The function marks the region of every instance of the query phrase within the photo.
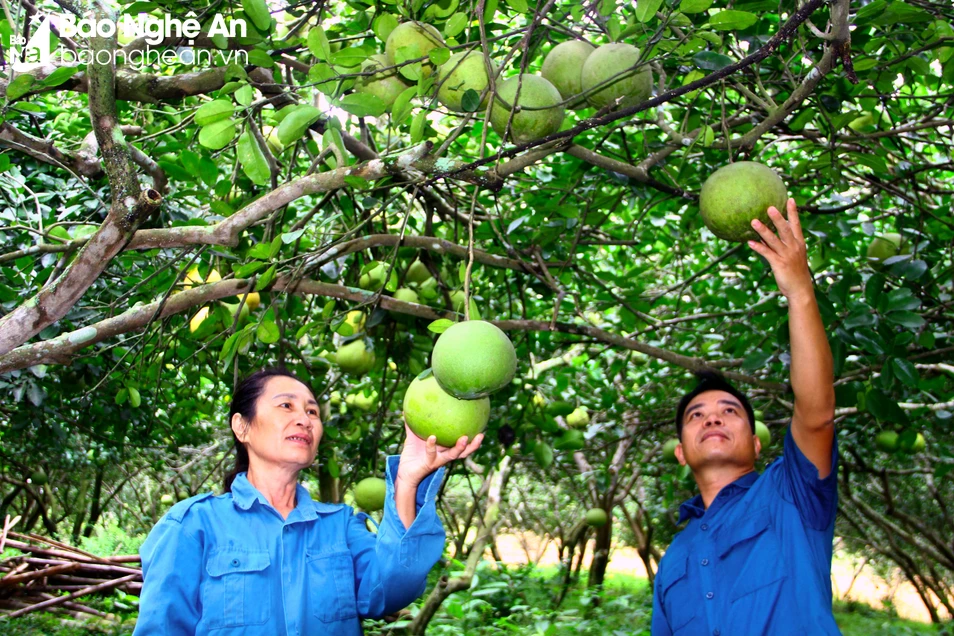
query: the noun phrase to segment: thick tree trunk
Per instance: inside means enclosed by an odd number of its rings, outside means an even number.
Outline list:
[[[596,530],[594,551],[593,558],[589,572],[588,586],[599,586],[603,584],[607,567],[609,562],[609,555],[612,538],[612,523],[610,522]]]
[[[102,511],[101,508],[101,501],[104,473],[104,467],[99,467],[96,476],[91,497],[91,505],[89,517],[82,536],[89,538],[93,533],[95,524],[97,523]]]

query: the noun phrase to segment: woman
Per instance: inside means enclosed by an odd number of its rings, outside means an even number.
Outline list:
[[[453,448],[439,448],[433,436],[425,442],[407,430],[402,455],[389,457],[386,466],[387,494],[383,519],[375,536],[348,506],[315,502],[298,482],[299,471],[313,465],[322,430],[318,404],[309,388],[287,371],[269,368],[249,376],[236,389],[229,412],[236,453],[235,469],[225,478],[225,495],[201,495],[176,504],[154,528],[141,548],[144,580],[135,634],[319,634],[326,636],[361,634],[360,618],[384,616],[406,606],[424,591],[427,573],[442,554],[445,535],[436,513],[435,498],[443,476],[443,464],[469,455],[481,445],[482,434],[469,443],[463,436]]]

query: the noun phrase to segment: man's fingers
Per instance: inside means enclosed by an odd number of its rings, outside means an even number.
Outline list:
[[[436,436],[432,435],[428,437],[425,445],[425,449],[426,457],[429,463],[433,464],[437,457],[437,441]]]
[[[797,206],[793,198],[789,198],[787,202],[787,214],[789,223],[791,226],[793,234],[797,238],[799,242],[804,243],[804,238],[797,209]]]
[[[751,249],[766,258],[771,265],[772,259],[775,255],[775,252],[765,245],[753,240],[749,240],[748,243]]]
[[[789,223],[777,208],[772,206],[767,209],[769,217],[777,231],[780,242],[786,245],[791,245],[795,243],[795,237]]]
[[[481,433],[476,436],[473,441],[468,444],[466,448],[459,458],[466,458],[478,449],[484,439],[484,435]]]
[[[751,224],[753,228],[759,235],[762,239],[764,245],[768,247],[773,251],[781,251],[782,243],[776,235],[767,226],[757,219],[754,219]]]

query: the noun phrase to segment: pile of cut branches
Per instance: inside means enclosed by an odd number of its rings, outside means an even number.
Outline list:
[[[7,517],[0,533],[0,554],[9,549],[20,552],[0,559],[0,616],[11,618],[38,611],[66,614],[76,617],[85,614],[106,618],[108,614],[74,601],[89,595],[109,593],[117,589],[138,595],[141,588],[142,574],[138,564],[141,558],[137,555],[100,557],[53,539],[29,533],[21,534],[10,530],[18,520]]]

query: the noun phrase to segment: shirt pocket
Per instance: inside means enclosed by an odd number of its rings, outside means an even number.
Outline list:
[[[252,551],[222,550],[211,554],[206,561],[206,571],[209,577],[202,593],[203,617],[208,619],[209,629],[230,628],[265,624],[268,620],[271,606],[269,579],[270,558],[267,551]]]
[[[310,601],[314,617],[325,623],[355,619],[358,615],[355,591],[355,577],[353,560],[349,550],[306,554]]]
[[[680,548],[670,549],[664,558],[671,559],[667,565],[664,582],[657,579],[657,584],[662,584],[662,602],[673,635],[680,634],[696,634],[702,627],[697,611],[689,601],[692,597],[691,586],[688,576],[688,552]]]
[[[763,507],[745,515],[742,519],[721,528],[715,545],[724,571],[735,572],[729,595],[730,602],[734,603],[752,594],[757,596],[745,601],[747,606],[752,604],[770,609],[774,606],[787,574],[770,508]]]

